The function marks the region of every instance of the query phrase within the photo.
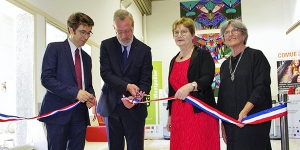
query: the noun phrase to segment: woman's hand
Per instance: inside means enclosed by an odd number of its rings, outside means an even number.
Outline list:
[[[184,100],[192,90],[193,88],[190,84],[190,83],[187,84],[178,89],[177,92],[176,92],[174,97],[177,99],[179,99]]]
[[[223,123],[221,123],[221,128],[222,136],[224,143],[228,144],[227,143],[227,138],[225,130]]]
[[[239,115],[238,121],[240,121],[241,122],[243,118],[247,117],[247,113],[246,113],[243,111],[241,111]],[[245,125],[246,124],[237,124],[238,127],[243,128]]]
[[[166,127],[169,132],[170,132],[171,128],[171,116],[168,116],[168,119]]]
[[[238,122],[239,120],[241,122],[243,118],[247,117],[248,113],[251,111],[254,106],[251,102],[247,102],[243,109],[242,110],[239,114]],[[237,124],[238,127],[243,128],[245,125],[246,124]]]

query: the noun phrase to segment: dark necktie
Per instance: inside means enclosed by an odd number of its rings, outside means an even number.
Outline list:
[[[75,68],[78,85],[78,88],[81,89],[82,89],[82,77],[81,66],[81,62],[79,53],[79,49],[76,49],[75,52]]]
[[[124,46],[123,47],[124,49],[122,53],[123,63],[123,68],[125,69],[127,58],[127,49],[126,48],[128,47]],[[117,103],[120,104],[122,103],[121,98],[121,96]]]
[[[126,48],[128,47],[124,46],[123,47],[124,49],[122,54],[123,62],[123,68],[125,68],[127,59],[127,49]]]

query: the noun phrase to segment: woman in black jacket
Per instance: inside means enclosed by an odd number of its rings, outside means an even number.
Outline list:
[[[176,100],[169,100],[168,104],[169,114],[167,129],[171,132],[170,143],[170,150],[220,150],[220,140],[219,135],[218,120],[212,116],[202,111],[184,100],[189,95],[199,99],[211,106],[215,107],[216,105],[211,85],[213,81],[215,70],[215,64],[209,52],[201,49],[193,45],[192,41],[195,35],[195,28],[193,20],[189,18],[180,18],[173,23],[172,32],[173,30],[173,37],[180,51],[171,61],[169,75],[169,96],[174,96]]]

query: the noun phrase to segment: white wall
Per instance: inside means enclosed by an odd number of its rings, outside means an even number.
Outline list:
[[[93,68],[92,72],[93,78],[93,85],[95,90],[96,98],[98,99],[100,95],[102,82],[100,75],[100,69],[99,58],[100,52],[98,47],[101,43],[102,40],[115,36],[115,32],[113,28],[113,15],[116,10],[120,8],[123,8],[119,0],[91,0],[87,1],[81,0],[49,0],[45,1],[37,0],[26,0],[26,3],[36,8],[30,8],[34,10],[37,8],[41,10],[46,14],[54,18],[59,22],[65,25],[61,28],[66,28],[66,22],[70,14],[74,13],[79,11],[87,14],[93,19],[95,24],[92,30],[94,34],[89,40],[99,45],[92,45],[91,55]],[[37,102],[41,102],[43,97],[45,89],[41,86],[39,78],[40,76],[40,70],[42,58],[45,48],[45,37],[44,33],[45,28],[43,24],[45,23],[45,18],[38,13],[37,24],[37,31],[39,34],[37,36],[36,76],[36,96]],[[132,4],[126,9],[133,14],[135,24],[134,35],[141,40],[143,39],[143,27],[142,23],[143,17],[133,1]],[[20,1],[21,4],[25,2]]]
[[[289,28],[298,21],[300,20],[300,10],[299,12],[300,6],[300,1],[298,0],[288,0],[290,1],[285,1],[283,7],[284,5],[284,13],[285,11],[284,15],[285,19],[284,18],[285,26],[285,30],[289,30],[287,29]]]
[[[284,4],[283,0],[263,0],[265,1],[257,0],[243,0],[242,3],[242,15],[243,21],[247,27],[249,31],[249,35],[247,45],[253,48],[261,49],[266,56],[271,66],[271,75],[272,85],[271,83],[272,97],[273,99],[277,99],[278,90],[277,75],[277,53],[286,49],[284,42],[285,36],[283,9],[283,4]]]
[[[298,0],[290,0],[286,2],[285,9],[284,11],[288,13],[285,13],[285,31],[286,31],[293,25],[297,22],[300,21],[300,1]],[[297,28],[287,35],[285,40],[287,49],[290,50],[296,50],[300,51],[300,45],[298,41],[299,41],[300,37],[300,26],[297,27]]]
[[[113,23],[113,15],[116,10],[120,8],[124,8],[120,5],[120,0],[87,0],[89,1],[81,0],[63,0],[65,1],[57,0],[25,0],[30,4],[40,9],[54,18],[66,25],[67,20],[70,15],[71,14],[79,11],[85,13],[91,17],[94,21],[95,25],[92,30],[94,34],[90,39],[98,44],[103,40],[110,37],[115,36],[115,32],[112,27]],[[142,15],[133,1],[132,1],[131,5],[127,9],[133,16],[136,23],[135,26],[135,34],[139,40],[142,36],[142,21]]]
[[[271,66],[272,90],[272,95],[273,99],[277,99],[277,91],[278,93],[277,79],[276,52],[282,51],[286,49],[285,45],[286,31],[283,20],[285,12],[282,7],[287,3],[283,0],[242,0],[242,17],[243,23],[248,27],[249,36],[247,46],[262,50],[268,59]],[[148,45],[151,46],[153,58],[157,60],[163,60],[163,85],[166,86],[167,82],[169,63],[172,57],[180,51],[173,40],[171,28],[173,22],[180,17],[180,8],[179,3],[183,0],[173,0],[171,1],[152,1],[152,15],[147,17],[147,37]]]
[[[249,31],[249,37],[247,45],[253,48],[262,50],[268,59],[271,66],[272,90],[273,99],[277,99],[277,78],[276,53],[280,51],[299,50],[300,48],[296,41],[300,35],[300,27],[288,35],[285,34],[288,28],[290,27],[300,19],[300,4],[299,0],[263,0],[242,0],[242,18]],[[146,17],[146,30],[147,36],[143,37],[143,18],[133,1],[131,6],[126,9],[133,14],[135,21],[135,29],[134,34],[139,40],[147,39],[147,43],[152,49],[153,60],[163,60],[163,85],[166,86],[167,82],[169,63],[171,59],[179,50],[173,40],[171,30],[171,25],[180,15],[179,3],[182,1],[190,1],[188,0],[170,0],[166,1],[152,1],[152,15]],[[116,35],[115,34],[112,25],[112,19],[114,11],[121,7],[119,0],[91,0],[87,1],[79,0],[67,0],[63,1],[59,0],[44,1],[38,0],[25,0],[28,2],[38,8],[64,24],[71,13],[78,11],[84,12],[89,15],[94,19],[95,23],[93,30],[94,34],[90,39],[99,45],[102,40]],[[93,45],[92,49],[93,69],[93,81],[97,98],[100,93],[100,84],[101,80],[99,74],[99,49]]]
[[[101,40],[114,35],[114,32],[112,26],[112,20],[114,11],[120,8],[120,1],[116,0],[87,0],[89,1],[81,0],[63,0],[65,1],[59,0],[25,0],[29,3],[43,11],[59,21],[67,26],[66,23],[68,18],[72,13],[77,12],[82,12],[90,16],[94,21],[95,25],[93,28],[93,35],[90,39],[99,44]]]

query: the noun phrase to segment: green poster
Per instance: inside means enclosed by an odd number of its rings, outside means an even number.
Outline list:
[[[152,76],[152,84],[150,94],[150,100],[159,99],[159,90],[162,89],[162,62],[160,61],[153,61],[152,63],[153,67]],[[157,102],[152,102],[148,108],[148,115],[146,119],[146,124],[160,124],[160,110],[159,103]]]

